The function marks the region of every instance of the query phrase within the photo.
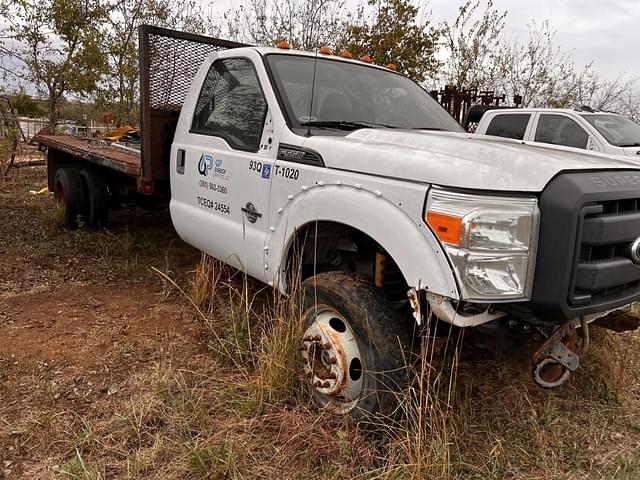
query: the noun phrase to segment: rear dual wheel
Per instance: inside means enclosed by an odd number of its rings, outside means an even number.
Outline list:
[[[390,414],[396,402],[398,391],[405,385],[407,376],[405,356],[410,345],[410,331],[406,320],[391,306],[382,293],[368,279],[341,272],[320,273],[302,283],[304,332],[301,346],[302,366],[313,398],[318,405],[334,414],[349,414],[358,421],[371,422],[376,416]]]
[[[86,200],[85,191],[79,172],[73,168],[61,168],[56,171],[54,178],[54,198],[58,207],[62,209],[63,213],[63,225],[70,229],[76,229],[84,225],[85,221]]]
[[[54,178],[54,198],[59,207],[63,209],[63,225],[70,229],[76,229],[85,225],[96,228],[106,226],[108,221],[108,190],[105,182],[92,170],[84,169],[80,171],[75,168],[61,168],[56,171]]]
[[[85,189],[87,220],[88,225],[94,228],[106,227],[108,223],[109,209],[109,195],[106,183],[98,174],[91,170],[84,169],[80,173]]]

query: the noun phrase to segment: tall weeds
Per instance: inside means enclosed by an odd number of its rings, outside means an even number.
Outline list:
[[[433,478],[449,478],[451,473],[451,464],[452,450],[455,446],[457,428],[453,409],[458,360],[461,346],[462,333],[458,331],[448,337],[435,337],[427,333],[420,335],[416,360],[408,359],[408,384],[404,390],[396,394],[397,407],[393,414],[385,418],[376,427],[385,434],[379,452],[379,467],[368,474],[366,478],[420,479]],[[424,332],[432,332],[431,317],[424,327]]]
[[[302,331],[299,311],[295,300],[298,296],[299,281],[293,285],[289,296],[283,296],[276,290],[268,290],[204,253],[194,273],[188,294],[191,303],[197,306],[211,336],[209,346],[218,358],[229,363],[250,382],[258,406],[293,401],[300,390],[298,382],[298,349]]]

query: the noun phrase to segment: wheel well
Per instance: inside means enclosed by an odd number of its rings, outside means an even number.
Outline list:
[[[402,273],[396,263],[380,244],[364,232],[345,224],[327,221],[316,221],[298,228],[290,245],[286,259],[286,272],[289,281],[302,281],[318,273],[333,271],[341,271],[359,274],[371,279],[376,286],[383,289],[386,295],[393,301],[406,301],[408,285]]]

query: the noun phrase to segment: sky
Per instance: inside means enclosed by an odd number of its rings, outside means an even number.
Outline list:
[[[548,20],[552,30],[556,31],[555,43],[571,54],[576,65],[583,65],[593,61],[594,70],[601,74],[604,78],[614,79],[623,72],[632,77],[640,77],[640,63],[637,56],[637,49],[640,45],[640,0],[494,0],[494,4],[497,9],[507,11],[504,34],[525,40],[528,32],[527,26],[533,19],[538,23]],[[431,0],[430,4],[433,20],[438,21],[455,18],[460,1],[444,0]]]
[[[592,61],[594,69],[604,78],[613,80],[621,74],[631,77],[640,77],[640,63],[637,56],[637,49],[640,45],[640,0],[494,0],[495,7],[499,10],[508,12],[503,33],[509,38],[527,40],[528,26],[534,19],[539,24],[546,20],[549,21],[551,29],[556,31],[556,44],[571,55],[576,65],[580,67]],[[453,21],[463,0],[432,0],[426,1],[414,0],[415,5],[427,3],[433,22]],[[232,7],[237,7],[244,3],[242,0],[213,0],[213,11],[222,12]],[[361,2],[358,0],[346,0],[346,7],[354,9]]]

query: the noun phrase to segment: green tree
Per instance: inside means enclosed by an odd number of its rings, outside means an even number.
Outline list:
[[[3,63],[5,72],[17,78],[22,84],[31,83],[47,98],[49,125],[53,129],[58,117],[57,104],[66,93],[83,95],[93,92],[98,80],[105,70],[105,62],[101,47],[101,33],[99,28],[105,12],[98,0],[9,0],[5,1],[1,20],[7,25],[2,36],[8,38],[0,46],[0,52],[7,57],[10,67]]]
[[[348,25],[345,36],[339,47],[348,50],[358,57],[368,54],[374,63],[384,65],[391,63],[396,65],[397,69],[417,82],[422,82],[435,75],[440,65],[435,56],[441,30],[430,25],[430,21],[416,22],[418,9],[407,0],[368,0],[368,7],[374,11],[370,14],[365,7],[360,7],[356,16],[364,20]]]
[[[7,96],[10,100],[13,109],[17,115],[21,116],[34,118],[35,117],[40,117],[46,113],[41,107],[39,101],[31,96],[25,93],[24,89],[19,89],[19,92]]]

